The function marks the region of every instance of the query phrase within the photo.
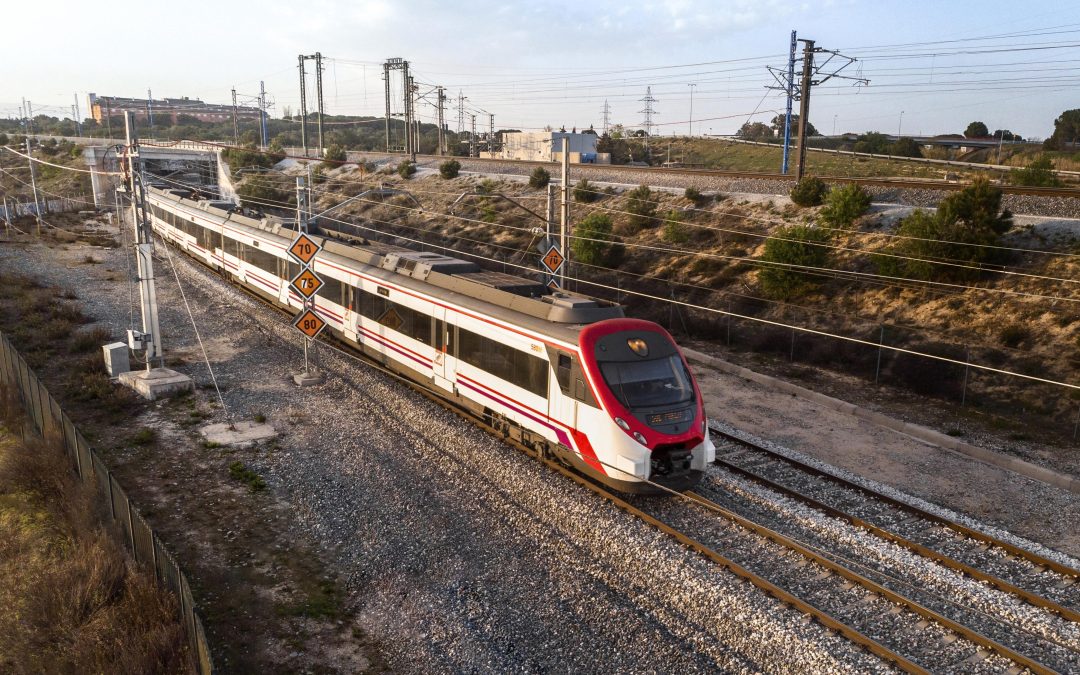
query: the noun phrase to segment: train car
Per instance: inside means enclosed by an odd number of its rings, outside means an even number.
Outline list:
[[[555,292],[532,280],[480,269],[476,264],[437,253],[412,251],[339,231],[325,230],[314,238],[324,246],[312,264],[324,283],[315,296],[315,309],[335,335],[378,362],[420,384],[514,440],[545,456],[553,457],[620,491],[645,493],[692,487],[716,456],[709,436],[701,393],[679,347],[665,330],[652,322],[626,318],[619,305],[573,293]],[[287,221],[251,218],[177,191],[149,188],[146,195],[154,229],[182,251],[279,307],[299,309],[303,300],[289,288],[299,268],[286,252],[296,233]]]

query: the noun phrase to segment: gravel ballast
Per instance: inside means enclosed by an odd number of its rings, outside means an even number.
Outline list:
[[[248,464],[268,481],[268,491],[296,513],[299,525],[319,542],[329,564],[344,581],[348,603],[359,611],[366,630],[386,648],[389,666],[405,672],[456,671],[769,672],[882,672],[888,666],[647,526],[348,355],[320,347],[321,366],[330,373],[326,385],[302,390],[290,385],[289,374],[301,364],[300,344],[286,318],[173,252],[173,258],[229,409],[237,420],[264,414],[282,436],[252,453]],[[75,290],[88,312],[118,335],[131,324],[125,249],[94,251],[104,265],[80,265],[85,249],[52,250],[38,246],[0,249],[5,268]],[[176,368],[194,377],[204,398],[214,396],[167,259],[158,257],[157,279],[165,349],[190,361]]]

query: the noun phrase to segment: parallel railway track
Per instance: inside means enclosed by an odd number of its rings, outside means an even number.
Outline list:
[[[589,174],[611,171],[651,174],[665,174],[673,176],[696,176],[729,179],[750,179],[795,182],[791,175],[763,172],[745,172],[708,169],[649,167],[618,165],[574,164],[572,170],[576,175],[588,178]],[[967,182],[927,179],[826,176],[818,176],[826,182],[839,183],[852,183],[868,186],[902,189],[919,189],[956,191],[968,186]],[[1063,197],[1080,198],[1080,188],[1058,187],[1035,187],[1011,185],[999,185],[1000,189],[1006,194],[1042,197]],[[457,159],[506,166],[540,167],[551,168],[556,165],[550,162],[531,160],[514,160],[493,158],[473,157]],[[447,158],[435,155],[417,155],[418,160],[438,162]],[[401,155],[381,153],[363,153],[369,155],[396,157]]]

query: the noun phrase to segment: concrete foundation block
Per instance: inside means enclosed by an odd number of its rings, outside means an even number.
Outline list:
[[[200,433],[208,443],[215,443],[222,446],[228,446],[240,448],[249,446],[257,442],[274,437],[277,433],[271,424],[243,421],[232,424],[226,423],[217,423],[209,425],[200,429]]]
[[[194,387],[193,382],[190,377],[168,368],[156,368],[151,370],[131,371],[119,375],[120,383],[131,388],[148,400],[155,400],[161,398],[166,398],[180,393],[193,391]]]
[[[313,369],[308,371],[296,373],[292,376],[295,384],[301,387],[313,386],[321,384],[325,381],[325,375],[320,369]]]

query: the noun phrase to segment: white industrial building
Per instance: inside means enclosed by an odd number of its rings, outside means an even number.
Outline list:
[[[598,137],[594,134],[559,131],[543,131],[539,132],[503,132],[502,137],[502,159],[561,162],[564,146],[568,149],[570,163],[610,163],[610,153],[596,153]]]

